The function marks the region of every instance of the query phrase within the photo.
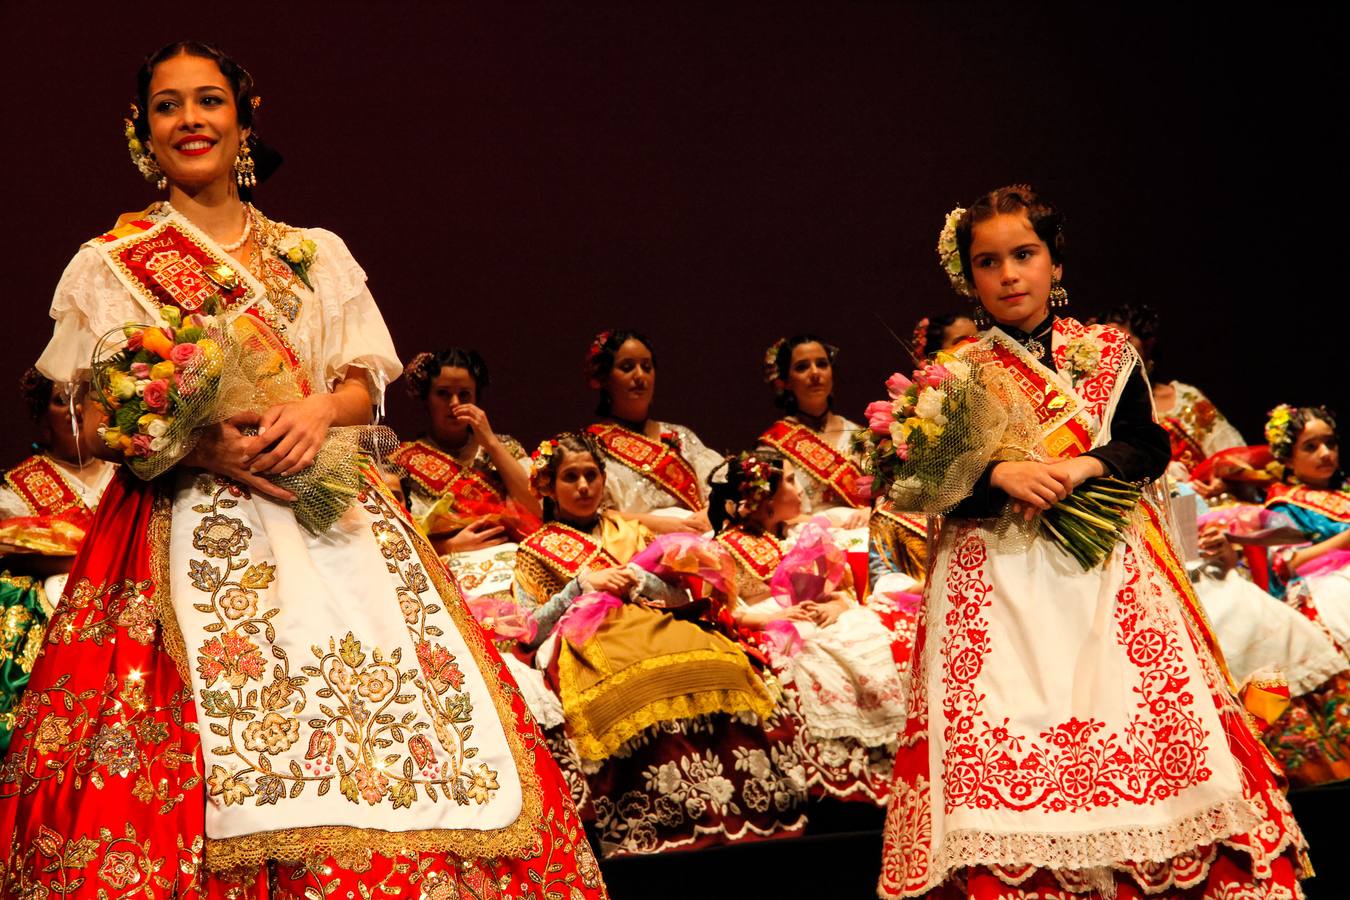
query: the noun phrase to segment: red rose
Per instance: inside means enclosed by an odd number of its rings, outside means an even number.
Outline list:
[[[148,383],[144,388],[143,399],[149,409],[157,413],[163,413],[167,411],[169,384],[165,379],[156,379]]]

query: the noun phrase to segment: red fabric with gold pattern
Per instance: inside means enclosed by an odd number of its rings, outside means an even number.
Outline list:
[[[759,437],[760,443],[775,448],[811,476],[829,487],[837,500],[854,508],[869,508],[871,498],[860,487],[858,483],[863,474],[858,465],[844,456],[828,444],[815,432],[801,424],[779,419]]]
[[[107,255],[117,271],[135,284],[156,304],[175,306],[187,314],[203,312],[207,301],[219,294],[227,307],[245,297],[248,293],[244,282],[236,277],[222,277],[217,270],[222,264],[233,267],[235,263],[217,258],[211,250],[171,222],[150,224],[139,237],[116,237],[116,231],[95,240],[95,244],[106,243],[109,236],[123,242]]]
[[[1171,460],[1180,463],[1189,471],[1205,460],[1207,456],[1203,448],[1188,432],[1179,419],[1169,416],[1160,419],[1159,424],[1167,431],[1171,450]]]
[[[1270,485],[1265,503],[1267,507],[1280,503],[1284,503],[1305,508],[1338,522],[1350,523],[1350,492],[1314,489],[1303,485],[1293,486],[1281,483]]]
[[[784,556],[782,548],[777,540],[762,534],[752,534],[740,528],[730,528],[718,534],[715,540],[730,551],[734,558],[761,580],[766,582],[770,580]]]
[[[608,424],[592,424],[587,431],[596,438],[607,455],[653,482],[689,509],[696,512],[706,505],[700,494],[697,474],[688,461],[670,446],[616,425]]]
[[[156,900],[240,897],[301,897],[309,887],[326,896],[425,896],[521,897],[533,892],[570,899],[607,896],[560,771],[495,649],[487,648],[497,676],[512,692],[513,720],[504,724],[518,729],[539,773],[543,805],[536,843],[528,858],[464,859],[440,852],[390,859],[375,854],[279,866],[271,879],[259,872],[203,872],[205,797],[195,703],[167,648],[156,614],[156,569],[167,566],[168,505],[156,508],[155,487],[122,471],[110,484],[72,571],[67,592],[48,629],[48,639],[17,715],[13,745],[0,770],[0,846],[8,858],[0,872],[0,898],[58,895],[93,900],[109,896]]]
[[[506,494],[504,487],[470,466],[465,466],[448,454],[422,440],[403,443],[389,456],[389,460],[403,469],[411,479],[433,496],[438,498],[451,494],[469,509],[477,509],[486,504],[503,502]]]
[[[5,473],[4,479],[10,486],[27,504],[35,516],[63,516],[69,521],[87,530],[93,514],[64,474],[46,455],[33,455]]]
[[[552,571],[562,574],[565,580],[575,577],[585,568],[600,569],[621,566],[620,562],[602,546],[598,539],[560,522],[551,522],[524,539],[518,550],[536,558]]]

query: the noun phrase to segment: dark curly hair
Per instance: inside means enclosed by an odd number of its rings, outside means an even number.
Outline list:
[[[603,384],[613,368],[617,352],[627,340],[635,340],[642,344],[651,353],[653,367],[656,367],[656,355],[651,340],[644,334],[635,330],[607,330],[598,333],[589,346],[583,370],[589,382],[599,385],[599,398],[595,412],[601,416],[609,416],[611,409],[611,399]]]
[[[133,118],[133,129],[144,145],[150,138],[149,114],[149,89],[155,68],[162,62],[183,55],[212,60],[230,85],[233,93],[238,124],[251,131],[247,141],[255,163],[255,176],[259,184],[271,176],[282,163],[283,158],[274,148],[262,141],[253,132],[256,108],[261,102],[252,75],[239,63],[215,45],[207,42],[184,40],[167,44],[150,55],[138,70],[136,81],[135,107],[138,113]],[[244,200],[251,199],[251,193],[247,187],[239,187],[239,193]]]
[[[922,329],[922,334],[916,333],[918,348],[925,358],[929,358],[942,349],[944,341],[946,329],[953,325],[959,319],[971,319],[969,313],[963,312],[953,312],[923,320],[928,324]]]
[[[29,367],[19,378],[19,390],[21,398],[33,422],[40,424],[46,415],[50,405],[54,384],[34,367]]]
[[[1325,406],[1296,407],[1282,404],[1270,411],[1264,430],[1272,455],[1278,460],[1286,463],[1292,458],[1294,448],[1301,434],[1312,420],[1320,420],[1326,423],[1333,431],[1337,431],[1335,413]],[[1281,409],[1286,410],[1288,414],[1287,425],[1279,426],[1275,417]]]
[[[739,502],[744,499],[747,475],[742,462],[748,458],[767,463],[770,469],[768,497],[772,497],[778,491],[784,476],[784,455],[776,450],[758,449],[751,452],[728,457],[709,474],[707,481],[710,490],[708,510],[709,521],[715,533],[740,524],[742,520],[738,512]],[[715,480],[719,475],[723,475],[722,480]]]
[[[974,281],[970,257],[970,250],[974,225],[999,215],[1025,212],[1035,233],[1048,246],[1053,264],[1063,264],[1065,250],[1064,217],[1048,200],[1041,197],[1028,184],[1015,184],[996,189],[981,196],[968,207],[956,225],[956,238],[961,264],[967,283],[973,287]]]
[[[465,369],[473,380],[477,394],[481,397],[490,384],[490,376],[486,363],[476,350],[455,347],[434,352],[426,351],[417,354],[404,368],[405,388],[410,396],[423,402],[427,399],[432,381],[439,375],[442,369],[448,367]]]
[[[778,343],[774,363],[776,375],[772,385],[775,391],[774,404],[789,414],[797,413],[798,409],[796,398],[787,385],[793,351],[797,346],[816,342],[824,348],[832,370],[835,365],[838,354],[838,348],[819,337],[811,334],[797,334]],[[831,395],[828,408],[832,408],[833,397]]]

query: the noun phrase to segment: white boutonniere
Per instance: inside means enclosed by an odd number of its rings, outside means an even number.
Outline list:
[[[1081,379],[1093,373],[1099,365],[1101,355],[1101,351],[1097,344],[1087,337],[1079,337],[1069,342],[1065,348],[1064,357],[1070,376],[1076,381]]]
[[[317,245],[311,240],[303,237],[302,231],[296,230],[290,232],[278,242],[276,249],[277,256],[290,267],[297,277],[312,291],[313,287],[309,277],[309,270],[317,258]]]

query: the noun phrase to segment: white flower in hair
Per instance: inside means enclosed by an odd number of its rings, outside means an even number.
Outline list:
[[[963,269],[956,237],[956,227],[966,210],[958,206],[948,213],[938,240],[937,251],[942,268],[947,275],[955,291],[962,296],[973,297],[974,293]]]

